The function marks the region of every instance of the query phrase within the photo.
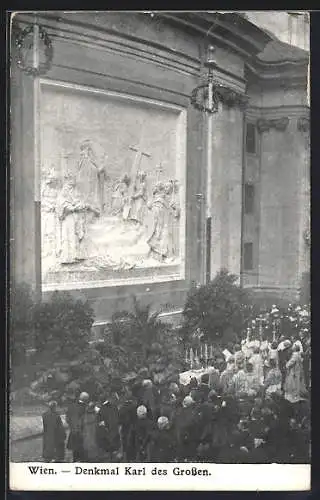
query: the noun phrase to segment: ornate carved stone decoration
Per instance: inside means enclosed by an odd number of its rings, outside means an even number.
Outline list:
[[[104,93],[98,98],[85,88],[76,94],[72,85],[62,89],[44,82],[41,87],[42,96],[43,138],[41,145],[42,166],[41,173],[41,222],[43,230],[42,261],[42,281],[46,291],[58,286],[63,288],[67,282],[79,287],[88,282],[97,287],[100,282],[131,280],[147,281],[157,276],[161,279],[176,279],[184,274],[185,222],[185,167],[186,113],[178,108],[173,110],[165,105],[146,106],[143,98],[115,99],[112,94]],[[176,146],[176,133],[182,146]]]
[[[258,119],[257,124],[257,128],[259,132],[260,133],[267,132],[272,128],[279,131],[285,131],[289,123],[289,118],[287,117],[281,117],[283,118],[273,119],[266,119],[264,118]]]
[[[217,111],[218,102],[222,103],[229,108],[238,107],[242,110],[247,106],[249,98],[245,95],[238,92],[234,90],[217,83],[213,83],[213,91],[212,98],[214,105],[213,110],[209,110],[207,105],[208,99],[208,85],[204,84],[200,85],[193,90],[191,97],[191,102],[194,107],[200,111],[213,112]]]
[[[309,117],[305,116],[301,116],[303,117],[299,117],[297,121],[297,127],[298,131],[303,132],[308,132],[310,128],[310,121]]]
[[[229,108],[234,107],[239,107],[243,111],[246,107],[249,100],[248,96],[235,91],[227,87],[222,86],[218,84],[215,89],[217,95],[219,100]]]
[[[50,38],[42,26],[38,26],[36,31],[35,25],[31,25],[22,30],[17,28],[17,35],[15,41],[17,50],[16,61],[19,68],[28,75],[35,77],[43,75],[49,71],[51,67],[53,58],[53,46]],[[27,40],[34,36],[35,32],[37,36],[36,44],[38,44],[39,53],[43,52],[44,58],[43,62],[40,60],[36,66],[28,64],[28,52],[30,49],[35,50],[34,44],[34,40]]]

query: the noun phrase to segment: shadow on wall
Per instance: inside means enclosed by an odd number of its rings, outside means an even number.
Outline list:
[[[310,302],[311,298],[311,287],[310,276],[310,272],[304,272],[302,276],[301,282],[300,293],[300,302],[303,304],[307,304]]]

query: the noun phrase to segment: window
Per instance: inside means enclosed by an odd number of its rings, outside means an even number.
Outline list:
[[[254,203],[255,189],[254,185],[250,183],[246,183],[245,185],[244,196],[244,208],[245,214],[253,214],[254,212]]]
[[[251,243],[244,243],[244,270],[252,270],[253,268],[253,243],[249,242]]]
[[[256,130],[255,125],[251,123],[247,123],[246,128],[246,152],[248,153],[255,154],[256,152]]]

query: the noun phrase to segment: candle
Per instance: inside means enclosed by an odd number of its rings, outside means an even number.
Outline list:
[[[191,370],[193,368],[194,356],[193,350],[194,349],[190,348],[190,366]]]
[[[206,343],[205,346],[205,359],[207,363],[208,357],[208,347]]]
[[[188,351],[186,348],[185,353],[185,362],[188,363]]]
[[[276,339],[276,323],[277,322],[273,321],[273,341],[277,340]]]
[[[248,344],[250,342],[250,338],[251,330],[249,326],[247,329],[247,340]]]
[[[213,347],[211,344],[210,349],[210,359],[214,358],[213,357]]]
[[[200,348],[200,359],[204,358],[203,357],[203,347],[201,343]]]

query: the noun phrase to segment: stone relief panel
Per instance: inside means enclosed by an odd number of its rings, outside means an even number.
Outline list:
[[[42,279],[44,289],[113,285],[119,282],[180,279],[184,277],[185,226],[185,161],[186,121],[185,110],[158,102],[72,86],[42,82],[41,89],[41,167]]]

